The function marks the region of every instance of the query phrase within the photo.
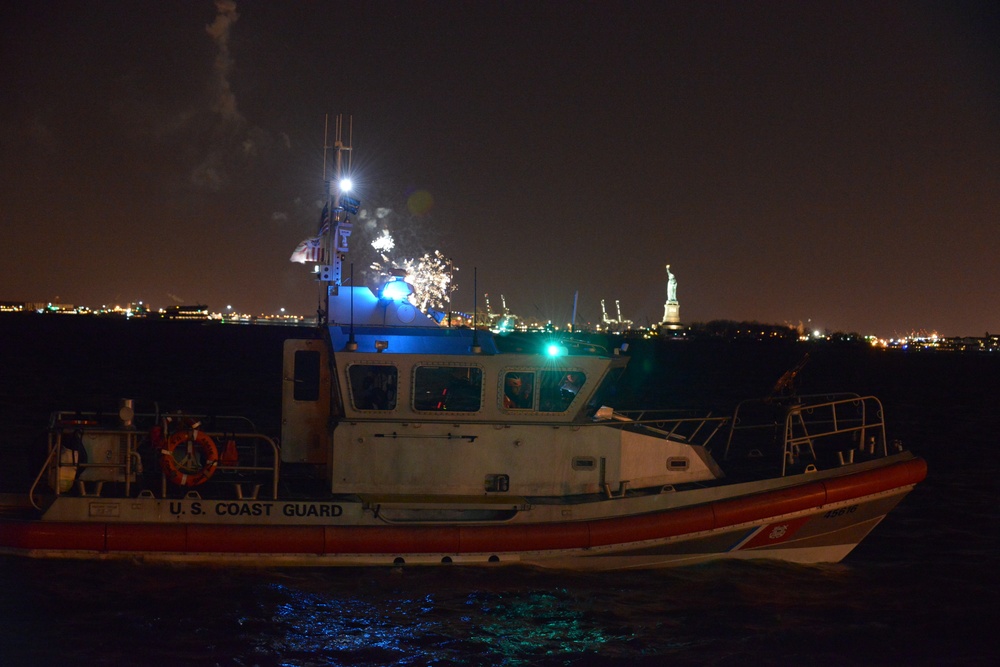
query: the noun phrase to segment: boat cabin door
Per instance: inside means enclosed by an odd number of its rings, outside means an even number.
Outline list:
[[[326,464],[328,455],[329,414],[331,402],[331,383],[328,347],[324,340],[289,339],[284,342],[283,359],[281,454],[282,462],[297,463]]]

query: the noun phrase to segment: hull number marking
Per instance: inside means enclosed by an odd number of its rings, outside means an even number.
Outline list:
[[[840,508],[833,510],[829,511],[823,515],[823,518],[829,519],[838,517],[846,515],[854,512],[858,509],[858,505],[851,505],[851,506]]]

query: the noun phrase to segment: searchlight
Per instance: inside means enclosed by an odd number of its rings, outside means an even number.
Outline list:
[[[379,291],[378,295],[380,300],[399,302],[407,301],[408,297],[415,292],[413,286],[406,282],[404,278],[400,276],[393,276],[389,281],[383,284]]]

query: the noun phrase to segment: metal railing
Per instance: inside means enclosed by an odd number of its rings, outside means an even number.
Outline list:
[[[123,497],[133,497],[135,488],[143,476],[141,446],[149,441],[150,431],[137,429],[132,423],[108,426],[109,417],[103,414],[62,411],[52,414],[48,436],[48,453],[29,490],[28,499],[35,509],[42,510],[40,487],[44,479],[56,497],[75,491],[77,495],[100,497],[106,483],[122,484],[120,492]],[[280,473],[280,450],[276,440],[257,432],[251,421],[243,417],[229,416],[208,418],[191,415],[171,414],[169,418],[181,424],[187,421],[203,419],[251,428],[246,433],[229,430],[198,430],[223,445],[232,439],[240,451],[236,464],[217,463],[212,478],[204,483],[215,487],[227,483],[234,484],[238,498],[243,498],[242,483],[231,476],[249,473],[255,475],[268,474],[271,497],[277,498]],[[98,461],[80,455],[85,450],[84,437],[104,454],[104,460]],[[167,497],[167,476],[161,472],[161,495]],[[136,416],[155,419],[154,423],[162,423],[164,415]],[[254,499],[262,485],[256,484],[252,493]],[[155,460],[157,452],[150,452],[151,460]]]
[[[280,453],[277,443],[270,437],[257,433],[240,433],[209,431],[200,431],[217,441],[228,440],[240,441],[257,440],[270,447],[273,465],[266,465],[261,463],[260,450],[255,444],[252,451],[253,462],[249,465],[224,465],[220,463],[216,469],[215,475],[230,473],[248,473],[267,472],[271,473],[271,497],[277,499],[280,474]],[[206,483],[219,482],[230,482],[236,485],[238,497],[243,498],[242,488],[239,482],[218,478]],[[167,491],[167,480],[166,475],[161,475],[161,492],[165,498]],[[255,492],[252,497],[257,497]]]
[[[723,427],[730,421],[730,417],[715,417],[710,414],[693,416],[688,412],[664,410],[639,410],[635,411],[615,411],[608,413],[598,412],[597,419],[592,425],[613,426],[626,429],[641,431],[669,439],[708,448],[711,442]]]
[[[736,438],[756,434],[759,439],[767,437],[780,438],[781,474],[786,476],[789,466],[810,459],[815,470],[815,464],[824,459],[843,465],[854,462],[854,452],[861,452],[870,457],[888,455],[883,406],[877,397],[854,394],[837,394],[833,395],[806,396],[789,399],[758,399],[741,402],[735,409],[722,460],[730,460]]]
[[[86,495],[85,484],[92,481],[95,486],[98,495],[105,482],[123,482],[125,496],[131,496],[131,486],[136,482],[136,474],[141,468],[141,459],[137,451],[140,437],[146,435],[138,431],[118,428],[101,428],[77,423],[48,431],[48,454],[29,490],[29,500],[34,507],[40,510],[41,506],[36,499],[36,490],[43,479],[47,478],[50,488],[56,496],[66,494],[76,485],[82,495]],[[101,462],[81,461],[79,447],[83,446],[64,447],[63,437],[67,435],[73,437],[84,432],[91,436],[106,436],[117,441],[117,450],[114,454],[114,459]],[[96,471],[89,480],[82,479],[88,471]]]

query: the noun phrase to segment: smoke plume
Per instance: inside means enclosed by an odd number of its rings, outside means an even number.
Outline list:
[[[228,77],[231,71],[233,64],[228,45],[230,28],[240,17],[236,10],[236,3],[231,0],[216,0],[217,15],[213,23],[206,26],[206,30],[216,44],[218,49],[214,65],[214,95],[213,110],[221,115],[225,120],[242,121],[242,117],[237,109],[236,100],[229,83]]]

